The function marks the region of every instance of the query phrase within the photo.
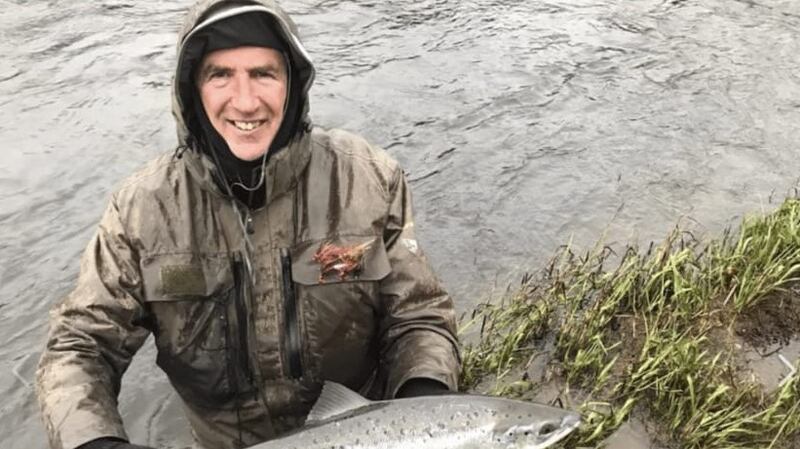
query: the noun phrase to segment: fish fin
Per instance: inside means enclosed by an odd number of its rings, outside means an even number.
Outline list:
[[[341,384],[329,381],[326,381],[323,386],[322,391],[317,401],[311,410],[306,420],[306,424],[312,423],[316,421],[322,421],[344,413],[371,404],[369,400]]]

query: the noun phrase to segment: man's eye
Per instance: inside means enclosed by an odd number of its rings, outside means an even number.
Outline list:
[[[257,78],[266,78],[273,79],[277,77],[273,71],[265,70],[254,71],[254,76]]]

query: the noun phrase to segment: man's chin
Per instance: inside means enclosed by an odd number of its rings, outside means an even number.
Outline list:
[[[229,145],[233,154],[239,159],[243,161],[251,162],[259,159],[265,155],[270,145],[266,144],[265,145],[251,148],[245,147],[234,147]]]

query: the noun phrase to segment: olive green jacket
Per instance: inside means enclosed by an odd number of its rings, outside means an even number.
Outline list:
[[[436,379],[455,389],[459,366],[453,305],[432,272],[416,240],[408,186],[399,165],[384,152],[351,133],[314,128],[271,157],[266,168],[266,206],[251,211],[222,192],[213,178],[216,168],[209,158],[194,149],[163,155],[127,180],[113,195],[97,231],[83,256],[76,288],[52,310],[50,335],[37,372],[37,393],[52,448],[69,449],[102,436],[127,437],[116,405],[121,379],[131,359],[151,332],[158,348],[157,362],[181,397],[198,443],[209,449],[226,449],[254,444],[301,425],[319,393],[323,380],[334,380],[374,398],[391,398],[406,380],[417,377]],[[179,100],[175,102],[180,136],[185,134]],[[338,252],[340,259],[327,258]]]

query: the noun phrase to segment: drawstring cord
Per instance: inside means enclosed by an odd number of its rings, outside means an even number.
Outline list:
[[[249,238],[246,222],[250,218],[248,210],[246,218],[242,213],[233,194],[231,187],[225,179],[224,174],[220,174],[221,182],[230,198],[236,217],[241,229],[245,247],[242,253],[248,278],[246,279],[239,279],[240,283],[249,282],[253,277],[253,271],[251,261],[251,253],[253,249],[253,245]],[[241,417],[241,398],[239,382],[239,371],[238,360],[235,364],[230,361],[230,355],[228,350],[226,350],[226,360],[229,365],[233,367],[234,375],[232,381],[234,386],[236,418],[237,422],[238,444],[239,447],[244,447]],[[221,165],[215,150],[210,146],[210,152],[218,169],[221,170]],[[263,175],[265,168],[266,157],[265,156],[262,165],[262,178],[254,189],[257,189],[263,182]],[[242,324],[240,321],[242,317],[238,317],[237,322],[241,328]]]

